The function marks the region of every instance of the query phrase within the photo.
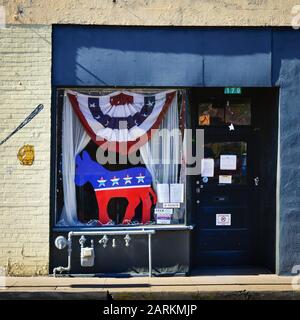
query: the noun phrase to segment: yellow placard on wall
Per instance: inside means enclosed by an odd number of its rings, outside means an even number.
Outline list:
[[[20,162],[20,164],[30,166],[33,164],[35,155],[34,146],[32,145],[25,145],[19,149],[17,156]]]

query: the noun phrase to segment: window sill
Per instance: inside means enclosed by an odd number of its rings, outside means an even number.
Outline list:
[[[193,230],[194,226],[195,225],[185,225],[179,224],[181,225],[154,225],[136,226],[124,227],[120,226],[92,227],[54,227],[53,230],[54,232],[58,232],[79,231],[103,231],[108,230],[112,231],[117,230],[121,231],[122,230],[126,231],[127,230],[139,230],[148,229],[160,231],[176,231]]]

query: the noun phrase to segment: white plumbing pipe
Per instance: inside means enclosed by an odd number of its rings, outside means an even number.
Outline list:
[[[151,229],[144,229],[140,230],[134,230],[102,231],[70,231],[68,234],[68,263],[67,267],[60,266],[53,269],[53,274],[55,278],[57,272],[63,273],[61,272],[65,272],[63,271],[70,272],[71,268],[71,264],[72,244],[72,236],[80,236],[84,235],[89,236],[114,235],[124,235],[128,234],[135,235],[143,235],[147,234],[148,236],[148,253],[149,273],[149,277],[153,276],[152,275],[152,252],[151,243],[152,235],[155,234],[155,230]]]

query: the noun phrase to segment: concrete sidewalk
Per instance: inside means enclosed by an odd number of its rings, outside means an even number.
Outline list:
[[[300,290],[293,290],[291,283],[293,277],[285,277],[274,275],[234,276],[229,276],[202,276],[180,277],[155,277],[151,278],[145,277],[123,278],[87,278],[83,277],[79,278],[61,277],[56,278],[50,277],[8,277],[6,283],[6,288],[0,290],[0,299],[91,299],[104,300],[109,299],[120,300],[129,300],[152,299],[156,300],[167,299],[183,300],[188,299],[300,299]]]

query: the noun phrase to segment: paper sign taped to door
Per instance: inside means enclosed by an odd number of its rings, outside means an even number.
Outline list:
[[[220,158],[220,169],[223,170],[236,170],[237,166],[237,156],[235,155],[221,155]]]
[[[157,184],[157,190],[158,202],[160,203],[169,202],[169,184]]]
[[[201,176],[204,177],[213,177],[214,175],[214,159],[208,158],[206,158],[201,160]]]
[[[163,208],[180,208],[180,203],[163,203]]]
[[[184,184],[170,184],[170,202],[173,203],[183,203],[184,201]]]
[[[156,223],[159,224],[171,224],[172,215],[171,214],[159,213],[160,214],[156,214]]]
[[[230,175],[220,175],[219,178],[219,184],[232,184],[232,176]]]
[[[171,214],[169,215],[173,214],[173,209],[171,208],[156,208],[155,207],[154,212],[156,215],[161,214]]]
[[[228,214],[223,213],[219,214],[216,214],[216,226],[231,226],[231,214]]]

